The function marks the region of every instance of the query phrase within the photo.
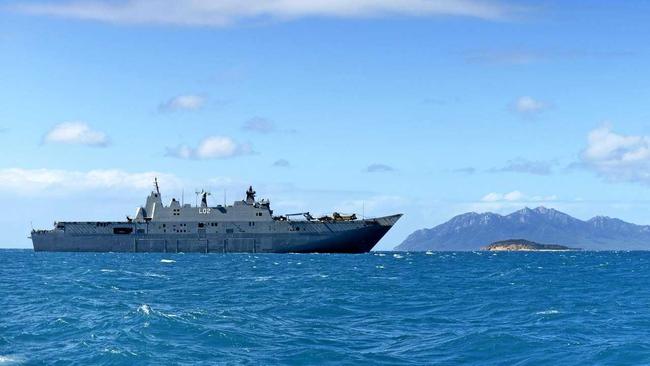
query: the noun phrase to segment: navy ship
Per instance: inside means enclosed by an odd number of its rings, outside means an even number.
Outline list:
[[[247,252],[258,253],[365,253],[370,251],[376,244],[399,219],[402,214],[360,220],[354,215],[344,215],[337,213],[316,218],[307,212],[287,215],[274,216],[268,200],[255,200],[256,193],[251,186],[246,192],[246,199],[227,205],[208,206],[209,193],[204,191],[197,194],[201,197],[200,205],[184,204],[173,198],[167,207],[163,203],[157,179],[154,182],[154,189],[147,198],[144,206],[138,208],[134,217],[126,217],[126,221],[90,222],[56,222],[51,230],[32,230],[31,237],[35,251],[96,252],[165,252],[170,253],[189,252],[212,253]]]

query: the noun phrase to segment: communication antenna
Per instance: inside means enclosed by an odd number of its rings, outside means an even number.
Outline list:
[[[224,193],[223,197],[224,201],[222,202],[224,202],[223,206],[226,207],[226,190],[224,187]]]
[[[181,202],[181,206],[185,205],[184,204],[184,188],[182,189]]]
[[[365,221],[365,201],[362,201],[362,217]]]

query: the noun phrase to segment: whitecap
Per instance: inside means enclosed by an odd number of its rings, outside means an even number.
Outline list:
[[[558,310],[550,309],[548,310],[547,310],[536,312],[536,315],[548,315],[559,314],[560,312]]]
[[[432,255],[435,254],[431,251],[426,251],[425,254],[428,255]]]
[[[128,351],[122,351],[118,349],[114,348],[105,348],[101,351],[104,353],[119,354],[129,354],[133,356],[137,356],[137,354],[133,352],[126,350]]]
[[[166,318],[173,319],[181,318],[181,316],[173,313],[166,313],[158,311],[157,313]]]
[[[174,263],[177,261],[170,259],[161,259],[160,262],[163,263]]]
[[[384,266],[382,265],[377,265],[376,268],[379,269],[384,269]]]
[[[146,315],[149,315],[151,312],[151,308],[149,305],[145,304],[143,304],[138,307],[137,311]]]
[[[0,355],[0,364],[2,365],[6,365],[17,364],[23,362],[23,359],[13,355]]]
[[[104,272],[116,272],[116,270],[110,269],[102,269],[99,271]]]
[[[376,256],[383,257],[386,255],[383,253],[382,253],[373,254]]]
[[[399,259],[403,258],[403,256],[399,254],[394,254],[393,257]]]

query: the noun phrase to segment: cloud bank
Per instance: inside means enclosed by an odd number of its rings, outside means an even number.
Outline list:
[[[76,144],[99,147],[106,147],[109,143],[108,136],[103,132],[94,130],[87,124],[83,122],[64,122],[53,127],[44,137],[44,143]]]
[[[194,0],[187,1],[175,0],[128,0],[122,1],[98,0],[76,0],[76,1],[12,3],[11,8],[23,13],[123,24],[165,24],[187,26],[227,26],[241,22],[267,20],[283,21],[309,17],[360,18],[395,16],[428,17],[435,16],[460,16],[495,21],[508,19],[523,11],[521,7],[512,6],[501,2],[480,0],[339,0],[317,1],[289,0]]]
[[[181,180],[173,175],[152,171],[148,172],[132,173],[117,169],[80,171],[49,169],[35,169],[9,168],[0,170],[0,190],[21,193],[60,191],[78,191],[104,189],[151,189],[153,180],[156,176],[162,184],[172,189],[182,187]]]

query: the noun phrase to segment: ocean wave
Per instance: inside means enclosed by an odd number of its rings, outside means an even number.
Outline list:
[[[559,314],[560,312],[560,311],[553,309],[548,309],[550,310],[539,311],[534,314],[539,315],[550,315]]]
[[[16,365],[25,362],[25,360],[21,357],[13,355],[0,355],[0,365]]]
[[[150,315],[152,310],[150,306],[146,304],[141,304],[137,309],[138,312],[143,314],[146,315]]]
[[[561,256],[549,253],[524,255],[461,253],[373,253],[366,255],[185,255],[179,265],[161,265],[161,259],[179,259],[168,254],[120,254],[102,255],[78,253],[41,254],[4,252],[0,273],[0,291],[0,355],[0,364],[70,364],[199,364],[213,359],[225,364],[318,364],[326,360],[343,364],[532,364],[650,364],[650,342],[646,341],[650,278],[650,252],[612,253],[588,252]]]

